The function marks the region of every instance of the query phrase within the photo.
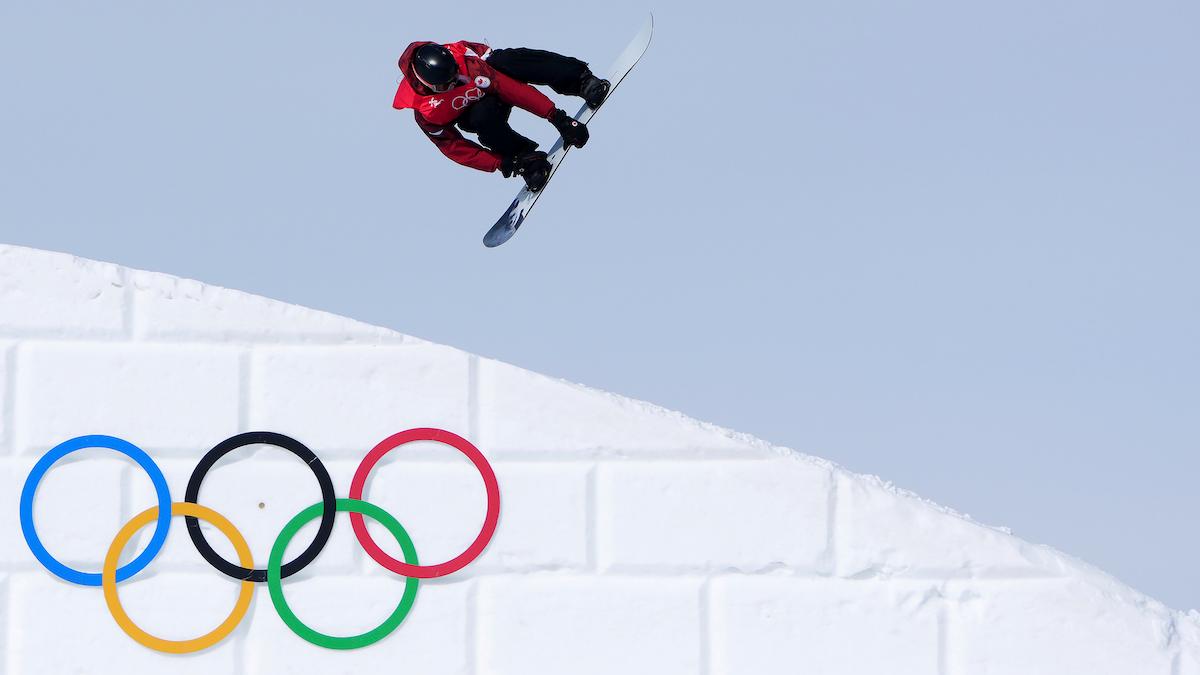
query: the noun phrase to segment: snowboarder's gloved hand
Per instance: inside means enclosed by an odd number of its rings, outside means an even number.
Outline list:
[[[539,191],[547,182],[552,168],[547,158],[547,153],[540,151],[531,151],[504,158],[501,163],[501,171],[505,177],[519,175],[524,179],[529,190],[535,192]]]
[[[585,124],[574,119],[561,109],[556,108],[552,113],[549,120],[559,132],[563,139],[565,146],[583,147],[589,139],[589,132]]]
[[[499,168],[504,178],[508,178],[512,176],[516,173],[516,156],[508,156],[503,158],[502,159]]]

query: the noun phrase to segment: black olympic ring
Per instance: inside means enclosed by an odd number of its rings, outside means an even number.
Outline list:
[[[329,473],[315,453],[302,443],[285,435],[273,432],[258,431],[239,434],[223,441],[214,447],[200,460],[189,479],[184,498],[185,502],[197,503],[201,484],[207,473],[220,458],[234,450],[247,445],[256,444],[272,445],[289,451],[304,461],[313,472],[320,486],[323,508],[316,536],[308,547],[294,559],[282,565],[281,577],[286,578],[300,571],[314,560],[324,547],[331,535],[337,510],[337,502],[332,481]],[[248,580],[261,583],[268,581],[266,568],[250,570],[225,560],[208,544],[200,527],[199,519],[192,516],[184,516],[189,535],[200,554],[214,567],[226,575],[238,580]]]

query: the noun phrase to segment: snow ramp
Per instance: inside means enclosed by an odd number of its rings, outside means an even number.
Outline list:
[[[647,674],[1200,675],[1200,615],[1172,610],[1073,558],[984,525],[873,478],[663,409],[345,318],[192,281],[41,251],[0,245],[0,514],[0,674],[17,675],[80,673],[365,673],[532,675]],[[401,445],[375,464],[361,497],[395,517],[411,537],[422,565],[460,559],[487,528],[489,506],[499,506],[496,527],[480,554],[452,573],[422,580],[404,621],[368,646],[334,650],[296,632],[262,583],[250,586],[251,602],[228,635],[197,651],[174,655],[146,646],[118,624],[101,588],[64,581],[35,557],[20,524],[20,496],[40,456],[83,434],[120,438],[143,450],[162,472],[172,500],[181,503],[197,465],[213,446],[252,430],[280,433],[310,449],[330,475],[335,497],[347,498],[366,452],[399,431],[437,428],[478,448],[496,480],[497,495],[488,495],[482,469],[460,449],[434,438]],[[55,560],[82,573],[98,572],[121,526],[162,499],[144,468],[115,451],[91,447],[61,458],[41,477],[30,509],[36,535]],[[280,585],[294,620],[333,638],[366,634],[395,615],[410,585],[364,549],[347,513],[338,513],[319,556]],[[266,566],[273,545],[290,519],[324,498],[312,464],[277,446],[255,443],[231,450],[204,475],[198,502],[224,516],[246,540],[256,568]],[[242,586],[201,557],[182,518],[173,518],[163,545],[139,573],[115,585],[124,613],[147,634],[178,641],[205,635],[230,615]],[[129,566],[151,542],[153,522],[133,535],[117,564]],[[392,561],[405,555],[392,531],[371,523],[366,529]],[[315,519],[298,530],[284,557],[296,558],[319,532]],[[200,529],[217,555],[237,560],[222,531],[205,523]]]

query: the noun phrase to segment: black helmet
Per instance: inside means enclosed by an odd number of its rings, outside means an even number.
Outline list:
[[[413,59],[413,66],[418,77],[426,84],[437,87],[449,84],[455,80],[458,70],[457,65],[450,51],[444,46],[433,43],[429,43],[421,46],[415,51]]]

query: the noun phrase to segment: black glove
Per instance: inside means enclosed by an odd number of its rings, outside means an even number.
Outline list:
[[[589,139],[589,133],[585,124],[574,119],[561,109],[556,108],[552,113],[549,120],[559,132],[563,139],[565,146],[583,147]]]
[[[499,169],[505,178],[509,178],[516,172],[516,168],[515,164],[516,160],[516,156],[507,156],[502,158]]]
[[[515,175],[519,175],[524,179],[529,190],[535,192],[539,191],[547,183],[551,170],[551,166],[547,158],[547,153],[540,151],[531,151],[522,153],[504,158],[501,163],[501,171],[506,178]]]

